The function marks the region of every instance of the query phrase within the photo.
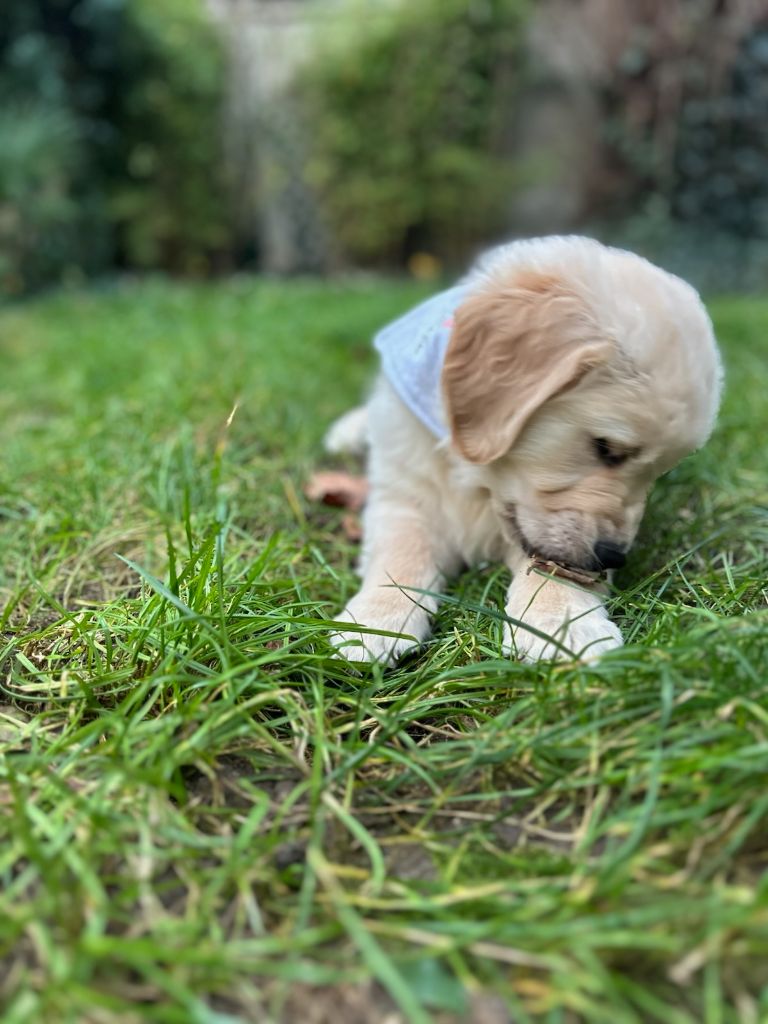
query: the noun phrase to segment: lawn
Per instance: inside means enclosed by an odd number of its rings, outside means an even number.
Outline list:
[[[306,502],[301,487],[314,467],[330,464],[319,443],[326,424],[356,400],[374,368],[368,339],[373,329],[424,293],[418,285],[361,279],[347,284],[242,280],[197,286],[150,281],[58,295],[6,309],[0,316],[0,684],[0,996],[4,1024],[130,1022],[332,1024],[571,1022],[709,1024],[768,1021],[768,554],[768,302],[737,298],[711,302],[728,369],[728,391],[713,442],[658,484],[640,538],[612,602],[629,644],[592,667],[518,665],[499,653],[504,573],[494,566],[467,574],[451,587],[429,648],[397,669],[354,674],[330,654],[327,624],[354,586],[354,548],[341,531],[342,511]]]

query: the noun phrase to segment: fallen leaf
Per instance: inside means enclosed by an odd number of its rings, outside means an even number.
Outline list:
[[[312,475],[306,484],[304,490],[306,497],[313,501],[319,501],[327,505],[346,508],[355,511],[361,509],[365,502],[368,492],[368,483],[365,477],[352,475],[342,471],[318,471]]]
[[[362,538],[363,533],[362,528],[362,524],[360,518],[357,514],[351,512],[344,515],[341,521],[342,529],[346,538],[352,542],[359,542]]]

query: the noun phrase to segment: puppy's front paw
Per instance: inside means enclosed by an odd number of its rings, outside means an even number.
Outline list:
[[[514,593],[514,584],[510,591],[506,612],[509,617],[524,624],[519,626],[505,622],[503,643],[505,653],[529,662],[554,659],[570,660],[574,657],[587,661],[596,659],[609,650],[622,646],[623,641],[619,629],[609,618],[603,606],[595,595],[588,591],[555,583],[546,583],[545,590],[532,594],[527,588],[520,594]]]
[[[380,662],[385,665],[392,665],[408,651],[418,646],[428,633],[428,618],[423,610],[409,602],[404,606],[402,601],[378,594],[368,595],[361,592],[353,598],[347,606],[337,617],[340,622],[357,622],[362,627],[403,634],[399,636],[387,636],[363,631],[345,630],[331,634],[331,643],[344,658],[352,662]]]

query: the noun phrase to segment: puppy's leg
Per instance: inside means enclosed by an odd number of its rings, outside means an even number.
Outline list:
[[[621,632],[607,615],[599,588],[585,588],[566,581],[552,579],[534,570],[526,574],[527,560],[522,556],[509,560],[514,574],[507,595],[506,614],[523,625],[506,623],[504,629],[504,651],[529,662],[552,659],[568,660],[575,656],[583,660],[595,659],[607,651],[622,646]],[[524,627],[531,626],[537,633]]]
[[[360,406],[352,409],[343,415],[332,424],[325,435],[324,444],[326,451],[335,454],[347,452],[353,454],[363,454],[368,444],[368,411],[367,406]]]
[[[365,543],[361,564],[363,580],[360,590],[337,617],[341,621],[358,623],[362,626],[403,634],[400,638],[351,630],[335,633],[331,640],[344,657],[351,661],[380,661],[389,665],[427,637],[430,630],[430,618],[437,608],[437,599],[421,590],[439,591],[445,579],[437,564],[427,523],[415,504],[380,497],[374,492],[365,513]]]

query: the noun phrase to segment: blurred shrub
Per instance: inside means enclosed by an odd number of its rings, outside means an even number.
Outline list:
[[[199,0],[130,0],[126,12],[131,30],[123,40],[123,76],[126,89],[122,104],[116,166],[110,174],[110,209],[116,221],[122,258],[129,264],[142,267],[162,267],[181,272],[202,273],[226,257],[232,233],[227,202],[220,117],[223,100],[223,51]]]
[[[749,34],[741,41],[718,94],[691,95],[682,106],[677,144],[675,148],[672,198],[675,213],[685,220],[708,223],[721,230],[743,237],[768,239],[768,24]]]
[[[0,290],[16,293],[59,279],[73,271],[93,272],[113,264],[185,271],[205,270],[227,244],[229,227],[218,181],[221,166],[218,119],[221,96],[221,57],[217,41],[196,0],[3,0],[3,17],[0,21],[0,90],[5,98],[0,124]]]
[[[417,4],[402,0],[389,6],[358,8],[327,27],[338,36],[322,46],[303,74],[299,89],[310,137],[311,153],[306,174],[319,195],[332,230],[348,257],[364,262],[400,262],[423,250],[450,260],[478,240],[493,235],[515,181],[514,169],[504,155],[524,67],[523,31],[527,6],[524,0],[422,0]],[[340,21],[354,29],[338,39]]]
[[[79,143],[75,124],[67,112],[41,102],[13,103],[0,110],[0,289],[12,293],[35,287],[56,276],[62,267],[73,262],[84,263],[86,254],[83,243],[83,218],[74,194],[74,186],[79,170]]]
[[[659,16],[665,0],[638,7],[630,45],[619,61],[606,96],[608,143],[619,161],[622,186],[618,196],[618,213],[640,208],[649,211],[649,223],[658,235],[679,229],[695,248],[705,237],[768,241],[768,16],[762,8],[745,5],[694,5],[678,8],[675,18],[667,19],[665,33],[649,31],[648,19]]]
[[[702,292],[709,293],[752,291],[764,292],[768,283],[768,240],[740,235],[717,227],[709,220],[696,221],[684,220],[670,209],[669,201],[661,195],[649,196],[633,213],[622,218],[591,225],[591,230],[608,243],[637,252],[690,282]]]

